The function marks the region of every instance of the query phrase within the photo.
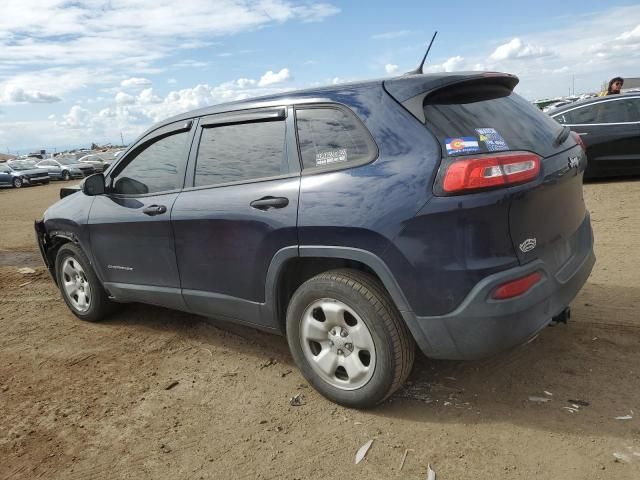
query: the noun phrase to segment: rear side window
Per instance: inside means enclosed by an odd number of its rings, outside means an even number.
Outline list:
[[[552,146],[561,129],[560,125],[536,107],[507,88],[489,85],[481,86],[476,85],[445,89],[425,99],[424,110],[427,126],[440,142],[445,155],[454,156],[500,151],[517,150],[532,151],[544,157],[558,152],[559,148]]]
[[[203,129],[197,156],[195,179],[195,186],[204,186],[246,181],[283,175],[289,172],[287,160],[285,153],[285,121],[280,121],[236,124],[206,128]]]
[[[300,152],[304,169],[318,168],[322,169],[347,167],[372,161],[377,155],[377,148],[370,135],[354,114],[341,108],[329,107],[296,108],[296,119]]]

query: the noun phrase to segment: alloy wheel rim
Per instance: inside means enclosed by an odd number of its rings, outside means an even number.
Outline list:
[[[62,279],[65,295],[76,311],[81,312],[85,312],[90,308],[92,299],[91,292],[91,288],[86,274],[78,261],[73,256],[65,258],[62,267]]]
[[[373,375],[376,363],[375,345],[369,328],[359,315],[348,305],[335,299],[324,298],[311,303],[305,310],[302,316],[300,332],[300,339],[304,356],[314,371],[325,381],[334,387],[343,390],[354,390],[362,387],[368,383]]]

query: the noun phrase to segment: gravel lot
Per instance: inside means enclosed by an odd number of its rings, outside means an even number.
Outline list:
[[[293,364],[284,338],[192,315],[139,305],[128,306],[104,323],[82,323],[68,311],[39,258],[32,230],[33,220],[57,199],[60,182],[40,187],[0,190],[0,413],[0,479],[180,479],[320,479],[425,478],[429,462],[441,479],[640,479],[640,180],[621,180],[586,185],[585,194],[595,230],[598,263],[587,284],[574,303],[570,325],[547,328],[536,340],[514,351],[480,362],[434,362],[419,356],[408,385],[380,408],[365,412],[346,409],[327,402],[307,385]],[[371,438],[375,440],[364,462],[354,466],[355,451]],[[288,399],[301,392],[305,405],[292,408]],[[34,275],[18,274],[18,267],[35,267]],[[398,470],[405,450],[410,448],[402,471]],[[584,400],[575,413],[564,409]],[[529,396],[544,397],[548,402],[529,401]],[[632,420],[614,419],[631,414]]]

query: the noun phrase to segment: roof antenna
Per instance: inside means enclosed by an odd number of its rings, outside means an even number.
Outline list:
[[[414,70],[407,72],[405,75],[423,74],[423,67],[426,59],[429,53],[433,43],[436,37],[438,32],[436,31],[435,31],[427,49],[427,50],[419,66]]]

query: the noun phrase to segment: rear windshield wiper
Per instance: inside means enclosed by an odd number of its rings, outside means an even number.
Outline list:
[[[571,131],[569,127],[566,126],[565,125],[557,136],[554,142],[554,146],[559,146],[567,140]]]

